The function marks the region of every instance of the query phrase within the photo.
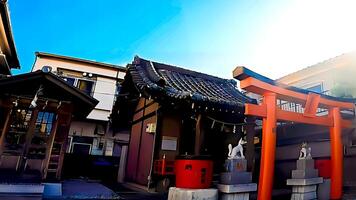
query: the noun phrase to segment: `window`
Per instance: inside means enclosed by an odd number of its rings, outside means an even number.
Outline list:
[[[10,121],[10,126],[6,135],[5,140],[5,147],[4,151],[8,153],[13,153],[15,154],[20,153],[22,148],[26,141],[26,135],[29,127],[32,114],[32,110],[30,110],[26,108],[18,108],[17,110],[13,110],[11,113]]]
[[[69,84],[73,86],[75,86],[75,83],[76,79],[75,78],[71,78],[67,77],[63,79]]]
[[[114,103],[115,103],[121,90],[121,85],[122,84],[118,83],[117,82],[116,87],[114,99]]]
[[[88,155],[90,154],[92,150],[93,140],[94,139],[93,137],[79,136],[73,136],[71,148],[71,153],[84,155]]]
[[[89,81],[81,79],[79,79],[78,82],[77,87],[82,91],[87,94],[87,95],[92,96],[93,89],[94,83],[93,81]]]
[[[48,136],[51,134],[54,118],[54,113],[48,112],[39,112],[37,117],[35,133],[42,135],[44,135]]]
[[[89,73],[71,70],[63,69],[58,68],[58,75],[70,85],[76,87],[86,94],[90,96],[94,96],[93,95],[96,79],[97,78],[94,74],[94,77],[90,72],[88,76],[87,74]]]
[[[63,77],[63,81],[64,79],[68,84],[78,88],[79,89],[86,94],[93,97],[94,85],[95,82],[91,80],[77,78],[67,77]]]
[[[90,154],[91,150],[91,146],[90,144],[80,143],[73,143],[72,152],[73,154],[88,155]]]
[[[323,85],[320,84],[316,85],[312,87],[307,88],[307,90],[308,90],[318,93],[322,93],[323,91],[322,90],[322,86]]]

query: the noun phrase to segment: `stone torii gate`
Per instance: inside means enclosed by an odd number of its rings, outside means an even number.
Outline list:
[[[279,84],[268,78],[254,72],[244,67],[237,67],[233,72],[233,76],[240,81],[240,87],[245,90],[262,96],[262,103],[258,105],[250,104],[245,104],[245,115],[260,117],[263,119],[262,134],[261,166],[260,170],[258,190],[258,200],[266,200],[271,199],[273,186],[274,168],[276,145],[276,126],[277,120],[318,125],[330,127],[331,153],[331,184],[330,199],[342,199],[343,175],[343,147],[341,135],[343,128],[351,127],[352,122],[341,117],[340,110],[349,110],[354,111],[355,107],[354,103],[348,99],[338,98],[315,93],[302,89],[290,86]],[[280,109],[277,104],[277,99],[300,104],[304,108],[304,112],[289,111]],[[325,117],[317,115],[318,108],[326,109],[328,113]]]

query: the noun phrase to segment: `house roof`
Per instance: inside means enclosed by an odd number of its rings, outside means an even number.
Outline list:
[[[0,72],[3,73],[7,74],[11,74],[10,70],[11,68],[15,68],[19,69],[20,68],[20,64],[18,58],[14,41],[12,31],[10,18],[9,11],[7,3],[7,0],[0,0],[0,19],[1,17],[0,24],[0,43],[2,54],[3,55],[5,55],[4,60],[6,60],[6,62],[2,64],[6,66],[7,64],[6,69],[2,69],[1,65],[0,68]]]
[[[283,88],[293,91],[305,94],[314,93],[318,94],[322,97],[331,100],[344,102],[355,103],[356,99],[350,98],[344,98],[331,96],[323,94],[308,90],[292,86],[287,85],[271,79],[255,72],[247,68],[243,67],[238,67],[233,71],[233,75],[235,79],[242,80],[248,78],[248,77],[252,77],[259,80],[267,83],[273,85]]]
[[[128,68],[127,76],[131,76],[136,89],[141,93],[151,96],[163,96],[175,100],[182,100],[211,108],[228,110],[244,107],[245,102],[255,102],[253,100],[243,94],[238,90],[236,81],[231,79],[224,79],[209,75],[174,66],[160,63],[143,59],[137,56],[136,56],[132,64]]]
[[[302,79],[309,77],[315,76],[319,73],[325,71],[327,71],[334,68],[342,67],[346,65],[352,66],[356,64],[356,51],[351,51],[353,52],[345,53],[340,55],[323,61],[318,63],[301,69],[292,73],[286,75],[275,80],[278,82],[284,83],[289,85],[297,82]]]
[[[109,68],[113,68],[118,69],[122,71],[126,71],[126,68],[118,65],[111,64],[100,62],[95,61],[91,60],[84,59],[72,57],[61,55],[54,54],[50,53],[42,52],[35,52],[36,57],[44,57],[61,59],[71,61],[77,62],[86,63],[103,67]]]
[[[81,91],[77,88],[70,85],[62,79],[51,73],[44,72],[39,70],[34,72],[12,76],[6,77],[2,77],[0,80],[0,94],[3,95],[21,96],[26,97],[33,98],[37,91],[42,84],[43,90],[43,95],[39,96],[39,98],[50,99],[61,101],[65,101],[73,103],[74,110],[73,114],[77,117],[81,118],[85,118],[97,104],[99,101],[91,97]]]

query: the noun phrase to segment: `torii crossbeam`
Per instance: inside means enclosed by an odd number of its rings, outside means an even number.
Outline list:
[[[258,189],[258,200],[266,200],[271,199],[272,195],[276,142],[276,126],[277,120],[318,125],[330,127],[331,153],[331,184],[330,199],[342,199],[343,173],[343,148],[341,134],[342,128],[350,127],[352,123],[350,119],[346,120],[341,117],[340,110],[346,110],[355,111],[354,101],[349,99],[338,98],[312,92],[302,89],[277,83],[270,79],[254,72],[244,67],[237,67],[233,72],[233,76],[240,81],[240,88],[249,92],[261,95],[263,99],[261,104],[257,105],[251,104],[245,104],[245,115],[257,116],[263,118],[262,134],[261,164]],[[300,104],[303,108],[303,112],[298,112],[283,110],[277,106],[277,99]],[[321,108],[326,109],[329,113],[325,116],[317,115],[317,110]]]

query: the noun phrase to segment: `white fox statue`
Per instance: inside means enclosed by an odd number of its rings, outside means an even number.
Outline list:
[[[245,158],[243,152],[242,141],[242,137],[239,141],[238,145],[233,148],[232,149],[232,144],[229,144],[228,147],[229,150],[228,155],[228,159],[234,159]]]

